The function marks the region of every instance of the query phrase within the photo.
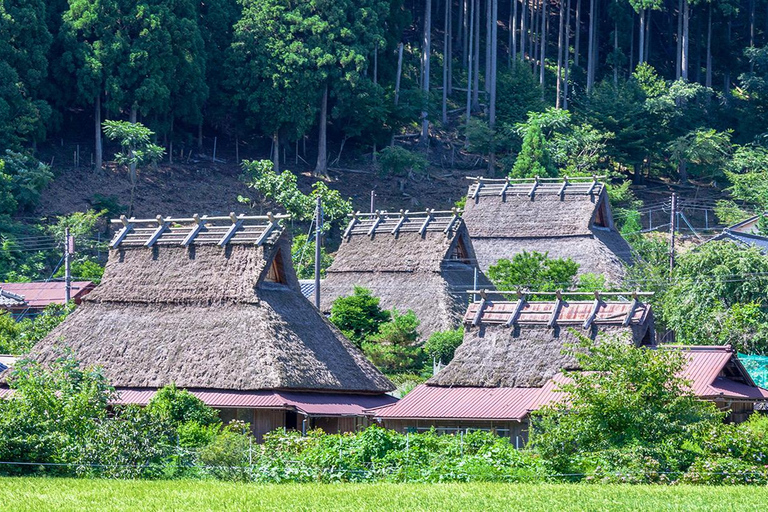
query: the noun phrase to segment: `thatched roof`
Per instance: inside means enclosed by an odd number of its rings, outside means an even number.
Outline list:
[[[345,231],[343,241],[321,286],[321,309],[328,313],[335,298],[352,294],[355,285],[371,289],[374,295],[381,299],[381,306],[386,309],[396,308],[401,311],[413,310],[421,322],[420,333],[424,338],[436,331],[458,327],[469,300],[466,290],[473,288],[475,275],[475,254],[464,223],[457,210],[447,212],[396,213],[356,214]],[[491,286],[490,282],[478,271],[479,286]]]
[[[231,220],[208,220],[191,243],[181,244],[198,225],[196,219],[170,219],[172,227],[149,244],[153,234],[133,228],[135,236],[125,236],[125,227],[116,235],[101,285],[83,301],[81,306],[32,350],[32,356],[45,364],[57,356],[57,346],[69,346],[84,364],[103,366],[106,377],[117,387],[153,388],[176,382],[179,387],[230,390],[294,390],[381,393],[394,389],[391,383],[302,296],[291,262],[289,234],[266,217],[240,217]],[[127,224],[142,224],[132,218]]]
[[[550,257],[571,258],[580,265],[579,273],[592,272],[606,275],[611,281],[618,281],[624,276],[624,265],[631,260],[631,249],[615,228],[605,187],[602,183],[592,180],[575,179],[554,181],[536,180],[518,181],[477,178],[469,188],[466,210],[463,216],[473,242],[480,267],[484,270],[502,258],[511,258],[514,254],[524,251],[548,252]]]
[[[653,315],[650,306],[637,300],[630,302],[606,302],[601,298],[591,302],[559,300],[548,302],[529,302],[522,298],[517,301],[496,301],[486,300],[471,304],[465,316],[465,334],[463,343],[456,351],[454,359],[441,371],[428,381],[428,385],[445,386],[507,387],[540,387],[562,369],[576,369],[576,359],[562,352],[567,344],[577,342],[578,338],[574,331],[594,339],[609,335],[626,336],[627,340],[637,345],[655,343]]]

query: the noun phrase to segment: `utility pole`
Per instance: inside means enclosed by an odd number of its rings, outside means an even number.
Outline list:
[[[670,238],[669,261],[670,275],[672,275],[673,270],[675,262],[675,238],[677,215],[677,197],[675,193],[672,193],[671,204],[670,229]]]
[[[316,205],[316,222],[315,245],[315,282],[314,293],[315,305],[318,310],[320,309],[320,275],[321,253],[321,235],[323,220],[323,214],[322,210],[321,197],[318,195]]]
[[[74,252],[73,242],[68,226],[65,230],[64,256],[65,274],[65,302],[68,303],[71,298],[71,253]]]
[[[370,213],[375,213],[375,199],[376,195],[374,190],[371,190],[370,205]]]

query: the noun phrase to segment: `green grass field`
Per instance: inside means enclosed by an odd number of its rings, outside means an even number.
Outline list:
[[[172,511],[243,510],[348,510],[352,511],[373,510],[476,510],[480,511],[501,510],[551,511],[556,510],[685,510],[768,510],[768,487],[721,487],[546,484],[297,484],[275,485],[239,484],[210,481],[134,481],[39,478],[0,478],[0,511],[143,511],[166,510]]]

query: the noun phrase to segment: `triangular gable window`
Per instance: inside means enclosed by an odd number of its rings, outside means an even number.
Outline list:
[[[287,284],[285,276],[282,252],[279,248],[270,265],[265,277],[265,282],[270,282],[283,284]]]
[[[594,220],[593,225],[597,227],[608,228],[610,227],[609,218],[606,203],[604,199],[600,201]]]
[[[463,240],[463,237],[459,237],[456,243],[452,249],[448,256],[448,261],[469,264],[469,255]]]

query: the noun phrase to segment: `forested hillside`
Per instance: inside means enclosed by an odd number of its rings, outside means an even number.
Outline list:
[[[528,177],[600,174],[617,184],[631,180],[632,189],[617,187],[612,197],[619,222],[629,233],[663,224],[670,186],[695,203],[687,216],[701,215],[696,229],[727,224],[768,208],[768,152],[766,148],[768,55],[768,3],[755,0],[732,1],[590,0],[382,0],[289,2],[284,0],[3,0],[0,4],[0,138],[2,174],[0,196],[3,230],[2,274],[39,278],[56,267],[52,262],[31,264],[27,253],[50,248],[51,229],[35,225],[42,216],[92,209],[114,213],[269,208],[259,190],[249,190],[242,181],[240,161],[270,158],[276,171],[288,169],[299,174],[298,187],[307,192],[317,178],[327,180],[359,209],[367,209],[374,187],[379,207],[449,207],[465,193],[468,175]],[[149,157],[118,121],[135,123],[155,157]]]

